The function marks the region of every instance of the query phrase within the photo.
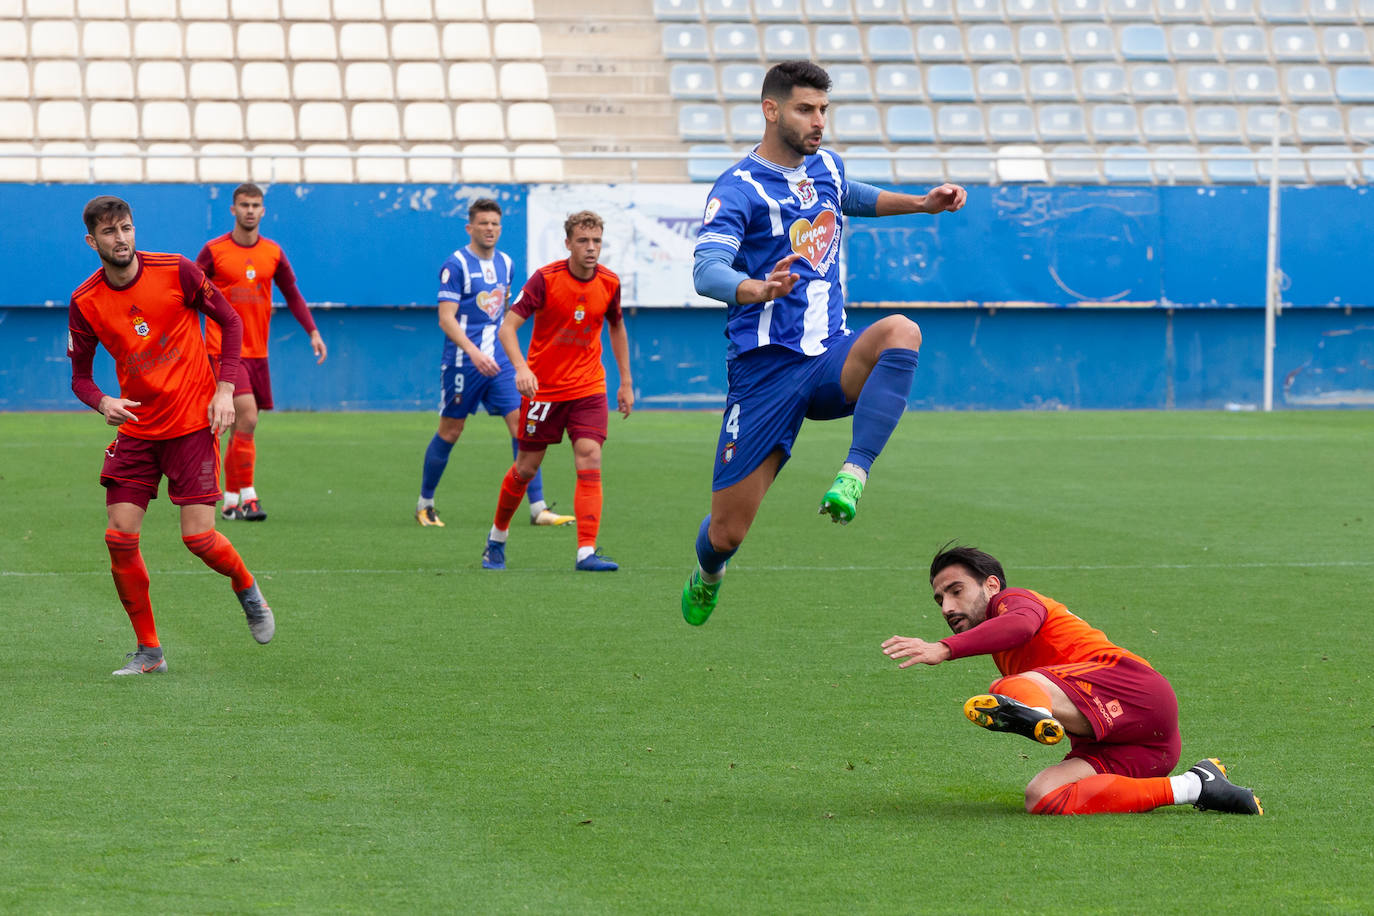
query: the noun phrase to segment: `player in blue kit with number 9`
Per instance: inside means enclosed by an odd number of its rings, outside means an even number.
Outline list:
[[[887,315],[856,336],[846,325],[839,264],[844,217],[959,211],[967,199],[964,188],[946,183],[921,196],[899,193],[848,180],[840,156],[821,147],[831,82],[824,69],[808,61],[787,61],[769,69],[761,90],[765,129],[762,141],[748,156],[725,171],[711,188],[695,250],[694,279],[696,291],[726,303],[729,389],[713,469],[711,511],[701,523],[695,547],[699,563],[682,591],[681,610],[688,624],[702,625],[714,610],[726,563],[742,543],[766,492],[787,459],[803,420],[854,417],[850,451],[819,509],[841,525],[853,520],[870,468],[904,412],[913,382],[921,338],[919,327],[905,316]]]

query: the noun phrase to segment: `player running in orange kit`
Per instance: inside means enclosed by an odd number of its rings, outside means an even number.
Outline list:
[[[264,193],[256,184],[244,183],[233,191],[231,209],[236,222],[233,230],[205,244],[195,261],[220,290],[244,321],[241,367],[233,379],[236,417],[225,457],[225,494],[222,518],[258,521],[267,519],[254,485],[256,454],[254,437],[260,411],[273,409],[268,359],[269,328],[271,319],[271,286],[274,279],[294,317],[309,334],[310,345],[319,365],[327,358],[327,348],[296,285],[296,278],[280,245],[260,235]],[[220,355],[220,330],[214,325],[206,324],[206,342],[212,361]]]
[[[515,386],[522,396],[518,454],[501,485],[496,512],[482,560],[484,569],[503,569],[510,522],[549,445],[559,443],[566,429],[573,447],[576,476],[574,503],[578,542],[577,571],[615,571],[619,565],[596,550],[603,499],[601,472],[602,447],[607,433],[608,407],[600,335],[604,321],[620,376],[617,398],[619,413],[628,418],[634,402],[627,335],[620,306],[620,283],[616,274],[599,264],[604,224],[592,211],[579,211],[565,220],[565,243],[570,257],[544,266],[530,276],[497,335],[515,370]],[[528,362],[520,351],[517,330],[530,318],[534,317]]]
[[[156,630],[149,592],[149,575],[139,548],[141,526],[149,500],[156,498],[161,477],[167,477],[169,499],[180,508],[180,526],[184,545],[210,568],[229,578],[256,641],[264,644],[273,639],[275,620],[253,577],[228,539],[214,530],[215,504],[219,498],[217,434],[234,423],[233,386],[227,377],[237,369],[242,328],[238,315],[195,265],[180,255],[136,251],[131,211],[126,201],[103,195],[88,202],[83,213],[87,244],[99,254],[103,266],[74,291],[69,306],[68,354],[72,365],[72,390],[82,402],[101,413],[118,432],[106,452],[99,482],[105,487],[109,527],[105,534],[115,587],[135,632],[138,646],[115,676],[165,672],[168,668]],[[119,397],[104,394],[92,378],[92,364],[99,344],[114,358],[120,389]],[[200,312],[209,316],[211,325],[222,329],[221,380],[215,381],[200,330]]]
[[[1025,788],[1025,810],[1039,814],[1137,813],[1168,805],[1192,804],[1199,809],[1242,814],[1264,813],[1252,790],[1228,782],[1225,767],[1215,758],[1204,759],[1179,776],[1169,776],[1181,753],[1177,700],[1169,682],[1141,657],[1118,646],[1058,602],[1028,589],[1008,588],[1001,562],[977,548],[958,546],[940,550],[930,565],[933,596],[954,635],[933,643],[916,638],[893,636],[881,645],[887,657],[903,660],[901,668],[990,653],[1003,677],[965,703],[964,712],[972,722],[990,730],[1014,732],[1044,744],[1057,744],[1067,732],[1072,748],[1063,760],[1039,772]]]

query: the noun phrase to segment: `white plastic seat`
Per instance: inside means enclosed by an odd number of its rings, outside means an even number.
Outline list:
[[[414,21],[429,22],[435,17],[430,0],[383,0],[383,18],[389,21]]]
[[[392,57],[397,60],[426,61],[434,61],[439,58],[440,48],[439,33],[432,23],[404,22],[391,27],[391,49]]]
[[[989,64],[977,68],[977,91],[979,98],[985,101],[994,100],[1020,100],[1025,98],[1026,90],[1023,69],[1013,64]]]
[[[338,21],[359,21],[376,22],[381,20],[382,16],[381,0],[333,0],[334,13],[333,18]]]
[[[1050,0],[1006,0],[1005,11],[1007,19],[1011,21],[1042,20],[1053,20],[1055,14]]]
[[[33,97],[37,99],[74,99],[82,96],[82,75],[79,67],[74,61],[42,60],[34,64],[32,77]]]
[[[885,128],[887,136],[891,141],[899,143],[933,143],[935,139],[934,119],[931,109],[927,106],[907,105],[893,105],[888,108],[885,117]]]
[[[967,184],[975,183],[990,184],[996,180],[996,158],[991,155],[974,155],[993,153],[986,147],[956,147],[949,150],[950,154],[963,153],[962,157],[953,155],[945,162],[945,169],[950,181]]]
[[[846,22],[854,18],[850,0],[805,0],[804,5],[808,20],[812,22]]]
[[[395,105],[387,102],[360,102],[353,105],[350,115],[350,139],[357,141],[399,141],[401,137],[400,118]]]
[[[663,27],[661,35],[661,54],[665,59],[676,60],[684,59],[689,60],[708,59],[710,55],[708,31],[704,25],[697,23],[691,24],[670,24]]]
[[[1230,21],[1251,22],[1255,21],[1258,15],[1255,0],[1206,0],[1207,4],[1208,16],[1213,22],[1223,22]]]
[[[131,35],[127,24],[123,22],[97,21],[86,21],[82,27],[82,52],[87,59],[128,59],[132,51]]]
[[[829,96],[832,101],[858,101],[865,102],[872,101],[873,91],[868,67],[860,64],[835,64],[827,68],[832,80],[832,86]],[[752,95],[744,94],[728,97],[757,102],[759,98],[759,92],[756,88]],[[755,86],[761,84],[763,74],[760,72]]]
[[[136,183],[144,181],[144,171],[143,162],[138,144],[130,142],[96,143],[92,151],[96,153],[117,154],[113,155],[92,156],[91,163],[92,180],[99,182]]]
[[[1091,115],[1091,129],[1094,139],[1100,142],[1131,142],[1140,140],[1140,134],[1135,106],[1126,104],[1105,104],[1092,106]]]
[[[1149,105],[1142,110],[1140,119],[1143,135],[1148,142],[1177,141],[1187,141],[1191,138],[1186,109],[1181,105]]]
[[[1040,136],[1047,141],[1087,141],[1085,118],[1081,107],[1074,105],[1047,105],[1040,109],[1038,115],[1038,128]]]
[[[864,59],[863,49],[859,31],[857,27],[849,25],[821,25],[815,29],[815,49],[818,59],[825,61],[859,61]]]
[[[887,64],[877,67],[875,81],[876,96],[881,101],[903,101],[922,98],[922,81],[919,68],[913,65]]]
[[[1300,66],[1289,68],[1285,76],[1286,97],[1290,102],[1334,102],[1335,96],[1330,70],[1323,66]]]
[[[180,15],[183,20],[195,20],[224,21],[229,18],[229,5],[228,0],[181,0],[180,5],[181,10]],[[323,0],[316,0],[317,5]]]
[[[250,102],[245,109],[245,132],[248,139],[255,141],[293,141],[297,139],[295,115],[291,105],[283,102]]]
[[[769,25],[764,28],[763,49],[765,58],[770,60],[809,59],[811,55],[810,32],[804,26],[791,24],[785,25]]]
[[[1269,144],[1276,134],[1282,142],[1291,142],[1295,137],[1292,117],[1287,111],[1277,107],[1257,106],[1248,109],[1245,115],[1245,131],[1250,142]]]
[[[245,63],[240,72],[241,96],[247,100],[288,100],[292,98],[292,88],[285,64],[279,62],[255,61]],[[307,80],[316,67],[333,65],[309,64],[298,64],[296,68],[298,72],[303,71]]]
[[[1134,99],[1140,101],[1179,100],[1179,94],[1175,72],[1172,67],[1164,65],[1146,65],[1132,68],[1129,75],[1130,85],[1130,96]]]
[[[487,17],[492,20],[513,21],[518,20],[531,22],[534,18],[533,0],[499,0],[495,2],[488,0],[487,9]]]
[[[354,100],[386,100],[394,97],[392,69],[389,64],[378,62],[357,62],[347,64],[344,73],[344,81],[345,97]]]
[[[485,23],[447,23],[443,28],[441,41],[443,58],[450,60],[483,60],[491,57],[491,45],[490,34]]]
[[[302,162],[302,172],[305,181],[323,183],[351,183],[354,179],[352,157],[347,146],[341,144],[322,143],[308,145],[305,150],[306,155]]]
[[[1304,22],[1308,19],[1307,6],[1307,0],[1260,0],[1260,12],[1261,18],[1272,23]]]
[[[1196,24],[1186,24],[1172,27],[1169,34],[1169,45],[1172,56],[1177,60],[1209,60],[1216,61],[1218,57],[1214,32],[1211,28]]]
[[[137,72],[137,94],[140,99],[184,99],[187,95],[184,69],[182,63],[167,61],[148,61],[139,64]]]
[[[1345,133],[1340,109],[1333,106],[1304,106],[1298,110],[1296,124],[1298,139],[1304,143],[1317,143],[1340,142],[1345,141]],[[1361,135],[1357,128],[1356,118],[1352,116],[1351,136],[1366,143],[1371,137]]]
[[[326,0],[282,0],[282,7],[281,18],[288,21],[307,20],[316,20],[327,21],[332,18],[331,4]]]
[[[1354,0],[1311,0],[1310,7],[1310,14],[1313,21],[1318,22],[1354,22],[1356,18],[1356,5]]]
[[[343,99],[341,78],[338,67],[334,62],[305,62],[296,64],[292,71],[290,97],[299,100],[337,101]],[[252,65],[245,65],[245,85],[247,81],[247,67]],[[278,98],[278,96],[255,96],[261,98]],[[288,96],[279,96],[284,99]]]
[[[515,147],[516,158],[511,161],[513,181],[534,183],[543,182],[561,182],[566,179],[559,147],[551,144],[520,144]]]
[[[1306,164],[1297,156],[1301,151],[1291,145],[1281,144],[1278,151],[1279,155],[1277,166],[1277,171],[1280,181],[1291,184],[1309,184]],[[1259,160],[1255,163],[1259,180],[1267,183],[1275,171],[1275,165],[1271,156]],[[1346,179],[1347,169],[1341,169],[1340,174],[1324,179],[1315,175],[1313,180],[1318,181],[1325,180],[1342,181]],[[1318,165],[1318,174],[1322,171]]]
[[[494,27],[492,44],[494,56],[498,59],[529,59],[538,60],[543,58],[542,42],[538,26],[532,23],[523,23],[501,22]]]
[[[187,25],[185,42],[187,58],[198,61],[209,59],[229,60],[234,57],[233,33],[229,25],[222,22],[192,22]]]
[[[1039,145],[1018,143],[998,147],[995,165],[997,182],[1006,183],[1043,183],[1049,180],[1047,164],[1043,150]]]
[[[448,95],[451,99],[467,100],[486,100],[498,98],[497,81],[494,66],[486,62],[467,62],[450,64],[447,77]],[[521,63],[504,64],[503,67],[524,67],[529,65]]]
[[[1049,150],[1049,172],[1054,181],[1076,184],[1100,183],[1102,179],[1095,152],[1090,146],[1078,144],[1063,144]]]
[[[731,106],[729,110],[729,133],[736,141],[749,142],[757,142],[763,135],[766,123],[759,105],[746,103]]]
[[[754,0],[754,11],[757,18],[762,22],[772,21],[801,22],[801,0]]]
[[[454,113],[454,136],[461,141],[505,140],[505,131],[503,113],[500,105],[492,103],[478,102],[470,102],[458,105]]]
[[[990,139],[995,142],[1035,142],[1038,138],[1035,127],[1035,114],[1028,105],[1017,105],[997,105],[989,107],[987,121],[987,129]]]
[[[1090,100],[1117,100],[1125,97],[1127,84],[1124,68],[1115,64],[1096,64],[1083,68],[1080,74],[1080,87],[1083,98]]]
[[[993,25],[981,25],[970,27],[968,35],[968,55],[970,60],[979,61],[1005,61],[1013,58],[1013,43],[1012,32],[1008,26],[997,24]]]
[[[31,24],[29,31],[29,45],[31,56],[35,58],[48,58],[65,59],[77,57],[78,51],[78,42],[75,24],[69,21],[41,20]],[[176,56],[176,54],[164,54],[152,53],[144,56]]]
[[[30,99],[31,89],[30,76],[27,64],[21,60],[0,60],[0,98],[11,99]]]
[[[188,140],[191,136],[191,126],[190,113],[186,103],[178,101],[151,101],[143,103],[141,114],[141,138],[148,140]]]
[[[959,20],[965,22],[984,20],[1000,20],[1004,18],[1001,0],[956,0],[955,7]]]
[[[280,61],[286,58],[286,45],[284,32],[280,24],[273,22],[249,22],[238,25],[236,46],[238,58],[245,60],[259,60]]]
[[[834,109],[829,120],[828,131],[834,140],[843,143],[876,143],[882,141],[881,118],[877,105],[845,105]]]
[[[494,153],[507,153],[506,147],[501,144],[475,143],[464,147],[462,151],[465,154],[460,163],[463,182],[510,182],[512,175],[511,159],[507,158],[498,158],[490,155]]]
[[[64,141],[42,143],[41,151],[42,155],[39,161],[39,180],[46,182],[85,182],[91,180],[90,167],[86,144],[80,142]]]
[[[1232,72],[1232,86],[1238,100],[1256,102],[1281,102],[1277,71],[1271,66],[1245,66],[1234,68]]]
[[[290,57],[293,61],[320,60],[335,60],[338,56],[338,51],[334,27],[331,23],[311,22],[299,22],[291,25],[288,34],[288,46]]]
[[[360,183],[404,183],[407,179],[407,169],[402,147],[397,144],[364,144],[359,146],[354,160],[355,180]]]
[[[929,155],[930,149],[924,146],[904,145],[896,148],[892,161],[895,180],[902,183],[934,185],[944,181],[944,167],[942,161]]]
[[[20,139],[26,141],[32,140],[35,134],[33,109],[28,101],[0,101],[0,139],[9,140]]]
[[[711,47],[717,60],[732,59],[757,59],[760,54],[760,45],[758,33],[752,24],[723,23],[715,26],[712,32]]]
[[[721,142],[727,140],[726,117],[724,108],[717,104],[688,104],[680,107],[677,118],[678,135],[681,140],[697,142],[704,141]]]
[[[1107,10],[1109,18],[1114,21],[1140,20],[1151,19],[1154,14],[1152,0],[1107,0]]]
[[[198,102],[195,106],[193,122],[194,136],[199,141],[235,141],[242,140],[244,135],[241,106],[235,102]]]
[[[278,0],[230,0],[230,7],[232,19],[241,21],[254,20],[271,21],[281,18],[281,14]]]
[[[1030,67],[1028,82],[1031,98],[1038,101],[1070,100],[1076,98],[1076,87],[1072,68],[1061,64],[1041,64]]]
[[[125,0],[78,0],[76,7],[76,16],[82,20],[107,19],[124,19],[127,15],[127,8]],[[13,0],[17,6],[17,0]]]
[[[1105,19],[1105,0],[1055,0],[1056,11],[1061,21],[1087,20],[1100,22]]]
[[[721,90],[724,98],[735,100],[758,99],[765,71],[762,66],[746,64],[731,64],[720,68]],[[835,76],[832,68],[831,77],[834,82]],[[837,98],[832,90],[831,99]]]
[[[1160,20],[1167,21],[1202,22],[1206,20],[1202,0],[1157,0],[1158,13]]]
[[[953,0],[906,0],[906,12],[908,19],[914,22],[940,22],[945,23],[953,21]]]
[[[981,109],[972,105],[945,105],[938,109],[936,123],[937,136],[941,142],[970,142],[979,143],[988,141]]]
[[[1256,26],[1227,26],[1220,30],[1220,48],[1223,59],[1230,61],[1261,61],[1269,58],[1265,30]]]
[[[1239,143],[1244,141],[1239,113],[1233,106],[1197,106],[1193,110],[1194,133],[1199,142],[1220,143]]]
[[[442,103],[426,102],[414,102],[406,105],[403,110],[402,125],[403,135],[407,141],[448,141],[454,138],[454,124],[465,105],[459,105],[456,111],[451,111],[448,105]],[[492,106],[495,110],[495,116],[499,121],[500,115],[499,106]]]
[[[199,181],[215,183],[237,183],[243,181],[249,171],[248,159],[243,145],[235,143],[212,142],[202,144],[196,162],[196,170]]]
[[[190,64],[189,81],[189,90],[192,98],[215,100],[236,100],[241,98],[238,72],[232,63],[221,61],[200,61]]]
[[[93,140],[117,140],[130,141],[139,139],[139,120],[137,107],[134,103],[125,101],[100,101],[91,103],[89,110],[89,134]]]
[[[1206,101],[1229,100],[1233,98],[1230,73],[1226,68],[1218,66],[1192,66],[1185,71],[1185,87],[1188,98],[1194,101]]]
[[[1155,152],[1168,155],[1154,160],[1151,165],[1155,181],[1164,184],[1182,183],[1187,184],[1203,184],[1206,180],[1201,159],[1196,148],[1185,144],[1163,144],[1156,147]]]
[[[145,168],[146,180],[150,182],[181,183],[189,183],[197,181],[196,168],[192,147],[186,143],[159,142],[150,144],[147,149],[148,156],[145,160]]]
[[[347,61],[356,60],[385,60],[389,57],[386,30],[380,23],[370,22],[347,22],[339,29],[339,52],[340,58]]]
[[[127,100],[134,96],[134,81],[132,68],[127,61],[94,61],[87,64],[85,71],[85,93],[88,99],[106,99]]]
[[[396,72],[396,90],[397,98],[403,100],[442,100],[445,96],[445,78],[442,66],[435,62],[406,62],[398,65]]]
[[[1115,184],[1149,184],[1153,181],[1151,162],[1141,155],[1147,152],[1145,147],[1137,145],[1109,146],[1105,152],[1103,163],[1103,173],[1107,182]]]
[[[128,0],[128,13],[130,19],[151,19],[166,20],[175,19],[177,15],[177,0]]]
[[[28,31],[24,23],[16,21],[6,21],[0,20],[0,59],[19,59],[28,56],[29,40]]]
[[[412,155],[407,160],[407,168],[410,181],[418,183],[435,183],[446,184],[458,181],[458,160],[454,155],[451,146],[444,144],[421,144],[413,144],[408,150]]]
[[[1019,29],[1017,40],[1018,54],[1023,61],[1046,60],[1063,61],[1066,56],[1063,33],[1058,27],[1051,25],[1026,25]]]
[[[1320,57],[1317,35],[1315,29],[1305,26],[1288,26],[1275,28],[1271,36],[1271,41],[1275,57],[1278,61],[1318,61]]]
[[[921,61],[945,60],[950,61],[963,60],[965,56],[964,51],[962,34],[957,27],[949,25],[926,25],[918,28],[916,34],[916,58]]]
[[[1070,27],[1068,35],[1068,45],[1071,56],[1076,60],[1106,60],[1116,57],[1115,35],[1109,27],[1083,24]]]
[[[335,102],[306,102],[300,105],[298,113],[298,130],[302,140],[331,141],[345,141],[349,139],[347,114],[343,105]]]
[[[714,100],[717,94],[715,68],[710,65],[698,64],[673,64],[669,71],[669,94],[676,99],[695,99]]]
[[[898,22],[902,21],[902,0],[855,0],[854,14],[857,20],[861,22],[875,23]],[[756,1],[756,8],[760,5]]]
[[[1327,60],[1333,62],[1355,62],[1369,59],[1369,46],[1363,29],[1354,27],[1325,28],[1322,33],[1322,52]]]
[[[249,173],[252,181],[269,183],[282,182],[300,182],[302,174],[301,160],[293,156],[285,155],[273,155],[296,153],[295,145],[276,143],[259,143],[252,146],[249,163]]]
[[[1255,183],[1258,179],[1258,172],[1254,160],[1236,159],[1210,158],[1205,163],[1209,183]],[[1212,157],[1230,154],[1245,154],[1250,152],[1249,147],[1238,145],[1219,145],[1210,147],[1206,150]]]
[[[886,156],[888,152],[885,147],[878,145],[859,145],[850,145],[844,152],[844,157],[846,174],[849,179],[877,184],[891,184],[894,180],[894,172],[891,159]],[[870,158],[866,155],[853,154],[883,154],[882,158]]]
[[[506,113],[507,121],[506,136],[512,140],[519,141],[552,141],[557,139],[556,121],[552,105],[546,102],[516,102],[509,106]]]
[[[518,62],[502,64],[500,72],[500,95],[503,99],[517,101],[546,101],[549,97],[549,88],[546,70],[542,63],[530,63]]]

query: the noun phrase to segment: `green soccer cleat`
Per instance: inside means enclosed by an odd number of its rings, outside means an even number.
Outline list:
[[[704,582],[701,577],[700,570],[695,570],[682,590],[681,607],[684,619],[690,625],[699,626],[705,623],[717,605],[720,587],[723,580],[713,584]]]
[[[856,476],[850,473],[841,471],[830,488],[823,497],[818,513],[823,515],[828,514],[835,523],[846,525],[855,518],[857,511],[857,504],[862,494],[865,484]]]
[[[1012,732],[1046,745],[1052,745],[1061,741],[1065,733],[1063,727],[1056,718],[1007,696],[995,694],[985,694],[972,697],[964,703],[964,713],[971,722],[991,731]]]

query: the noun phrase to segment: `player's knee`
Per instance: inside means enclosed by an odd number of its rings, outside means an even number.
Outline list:
[[[720,520],[713,516],[708,531],[708,537],[712,547],[721,552],[731,552],[737,550],[741,544],[747,532],[747,526],[730,524],[728,520]]]
[[[1047,793],[1043,790],[1039,789],[1035,780],[1034,780],[1026,786],[1024,793],[1024,804],[1025,810],[1029,813],[1033,813],[1036,807]]]
[[[885,329],[883,344],[885,349],[893,348],[919,350],[922,342],[921,332],[918,324],[905,316],[895,315],[884,320],[889,324]]]

